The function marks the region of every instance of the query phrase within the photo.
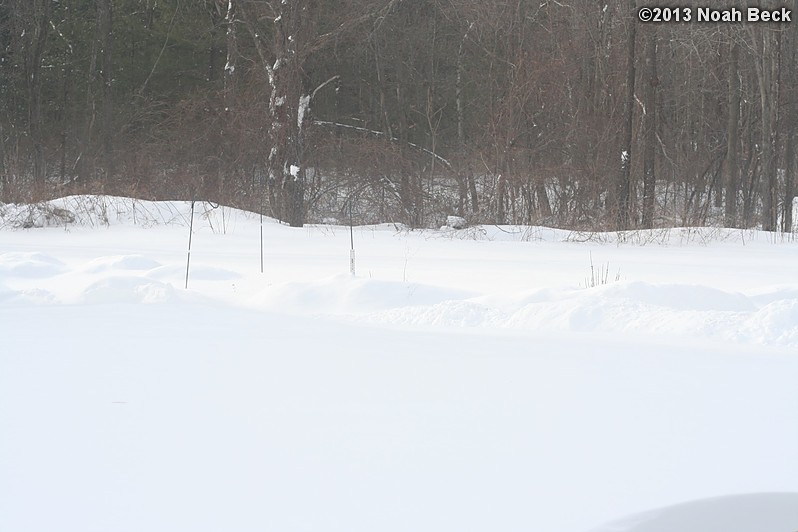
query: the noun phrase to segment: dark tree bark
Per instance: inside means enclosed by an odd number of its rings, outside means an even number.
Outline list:
[[[776,229],[777,212],[776,137],[776,126],[778,115],[778,47],[775,39],[781,34],[776,32],[769,27],[760,27],[751,29],[757,55],[754,59],[756,74],[760,95],[761,120],[760,155],[762,207],[762,230],[767,231],[772,231]]]
[[[67,109],[69,104],[70,94],[71,71],[70,58],[65,56],[64,64],[61,100],[62,116],[61,125],[60,160],[59,171],[60,179],[63,184],[66,180],[67,170],[67,155],[68,133],[69,126]]]
[[[50,28],[51,0],[32,0],[32,17],[30,29],[32,34],[28,45],[25,76],[27,82],[28,104],[28,126],[33,148],[33,175],[35,182],[42,183],[46,176],[46,164],[44,150],[42,104],[41,98],[42,80],[42,62],[48,33]]]
[[[469,33],[475,24],[472,22],[463,34],[458,51],[457,60],[457,70],[455,92],[455,98],[457,121],[457,136],[458,148],[461,154],[464,154],[466,149],[465,130],[465,117],[463,97],[463,79],[465,74],[464,61],[465,44]],[[472,208],[475,213],[478,205],[473,177],[470,172],[470,168],[465,171],[459,170],[456,177],[458,185],[458,216],[464,216],[468,198],[469,190],[473,190],[472,198]]]
[[[620,172],[617,187],[617,218],[616,225],[619,230],[629,229],[630,223],[631,181],[631,167],[633,124],[635,88],[635,80],[636,74],[635,70],[636,24],[636,7],[635,0],[629,0],[629,21],[630,27],[627,45],[626,83],[626,93],[624,103],[624,127],[620,158]]]
[[[110,177],[113,173],[113,143],[114,139],[113,120],[114,113],[113,92],[113,69],[114,65],[113,58],[114,35],[113,28],[113,5],[112,0],[98,0],[98,22],[101,39],[101,55],[102,59],[101,76],[103,86],[102,91],[102,102],[100,123],[102,139],[102,147],[104,171],[106,178]]]
[[[95,32],[89,50],[89,59],[85,81],[86,92],[85,105],[83,111],[83,122],[78,142],[79,146],[76,167],[77,177],[82,181],[88,180],[92,171],[90,163],[90,154],[93,134],[96,117],[96,98],[94,86],[96,77],[97,60],[101,37],[101,25],[99,13],[99,9],[95,9]]]
[[[782,231],[793,232],[793,206],[795,195],[796,171],[796,138],[798,126],[798,26],[794,21],[790,27],[786,41],[788,49],[786,54],[789,66],[788,77],[790,84],[790,93],[786,113],[785,128],[786,132],[785,147],[785,188]],[[798,13],[798,0],[793,0],[793,13]]]
[[[657,116],[656,88],[659,82],[657,74],[657,39],[656,26],[650,26],[647,37],[645,62],[647,82],[645,88],[643,125],[645,137],[644,142],[643,164],[644,168],[643,212],[642,221],[643,228],[649,229],[653,227],[655,200],[655,152]]]
[[[791,104],[793,108],[789,111],[790,115],[787,125],[787,138],[785,142],[785,190],[782,223],[782,230],[785,232],[793,232],[793,207],[795,196],[796,166],[796,132],[795,130],[798,125],[798,121],[794,108],[798,105],[794,98]]]
[[[728,89],[727,99],[728,103],[727,140],[725,174],[725,223],[727,227],[737,227],[737,199],[739,183],[739,160],[738,156],[739,144],[739,133],[740,101],[741,95],[738,65],[739,61],[739,44],[732,32],[729,53]]]

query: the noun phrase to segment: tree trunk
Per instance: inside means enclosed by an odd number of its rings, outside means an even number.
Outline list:
[[[658,84],[656,54],[657,41],[656,26],[650,26],[646,47],[646,75],[648,79],[645,89],[645,105],[643,121],[643,126],[645,134],[644,159],[643,163],[644,167],[643,215],[642,219],[643,227],[647,229],[653,228],[655,197],[655,153],[657,104],[656,103],[656,88]]]
[[[496,189],[496,199],[497,203],[496,218],[496,225],[504,225],[506,222],[505,195],[506,197],[506,177],[501,173],[497,178]]]
[[[457,69],[455,93],[457,121],[457,132],[458,146],[461,153],[465,153],[465,131],[464,124],[465,118],[463,98],[463,86],[464,68],[463,59],[466,41],[468,34],[475,24],[472,22],[466,30],[462,37],[458,51],[457,62]],[[465,207],[467,203],[467,198],[470,186],[469,180],[473,181],[473,176],[469,175],[463,175],[462,171],[458,171],[457,180],[459,193],[458,208],[458,215],[464,216]],[[474,186],[474,193],[472,196],[473,207],[476,212],[476,195]]]
[[[28,97],[28,127],[33,146],[33,176],[36,183],[42,184],[46,176],[46,165],[44,153],[43,124],[41,98],[42,79],[41,79],[43,55],[50,26],[51,0],[33,0],[33,6],[32,35],[28,52],[26,76]]]
[[[785,145],[785,192],[782,223],[782,230],[785,232],[793,232],[793,205],[795,197],[796,166],[795,133],[796,124],[797,124],[794,108],[797,105],[794,99],[792,103],[793,110],[790,110],[791,115],[789,119],[787,137]]]
[[[229,110],[231,104],[229,96],[233,86],[233,82],[236,68],[236,61],[238,53],[237,44],[237,36],[235,20],[235,4],[232,0],[228,0],[227,10],[225,15],[226,37],[226,61],[224,69],[224,87],[227,110]]]
[[[379,40],[372,36],[371,41],[373,45],[376,72],[379,97],[380,114],[383,122],[383,131],[387,137],[391,140],[394,136],[387,107],[386,86],[383,74],[383,69],[380,60]]]
[[[798,72],[798,25],[793,21],[787,37],[789,74],[791,90],[787,109],[785,129],[787,136],[785,143],[785,191],[782,229],[786,232],[793,232],[793,206],[795,195],[796,169],[796,130],[798,126]],[[793,0],[793,13],[798,13],[798,0]]]
[[[778,51],[774,47],[774,33],[769,27],[760,27],[752,30],[755,37],[759,57],[754,58],[760,95],[761,111],[761,146],[760,155],[762,203],[763,208],[762,217],[762,231],[772,231],[776,229],[776,189],[777,179],[776,172],[775,129],[777,117],[778,89],[776,82]]]
[[[282,63],[277,59],[278,68],[274,70],[274,74],[270,102],[270,113],[272,120],[269,136],[271,146],[267,163],[269,182],[275,202],[273,206],[277,217],[295,227],[301,227],[304,223],[304,174],[303,161],[304,150],[303,119],[298,114],[307,112],[307,104],[302,108],[303,102],[309,102],[309,98],[301,94],[302,87],[300,66],[292,59],[290,54],[286,54]]]
[[[99,13],[95,12],[95,33],[91,41],[88,66],[85,79],[86,93],[83,122],[78,142],[79,145],[77,159],[75,164],[76,168],[76,173],[79,180],[83,181],[87,180],[90,176],[89,154],[92,146],[92,138],[96,114],[95,107],[96,103],[94,88],[96,73],[96,69],[98,50],[98,42],[100,39],[100,32]]]
[[[270,86],[269,111],[271,122],[269,126],[269,151],[266,163],[268,179],[267,186],[272,215],[294,227],[302,227],[305,218],[303,153],[304,149],[304,130],[311,96],[303,95],[302,70],[304,57],[299,52],[299,48],[307,39],[310,20],[309,11],[314,3],[309,0],[281,3],[272,5],[277,15],[273,20],[275,26],[271,49],[273,59],[268,56],[258,31],[255,17],[250,14],[246,2],[236,2],[236,9],[241,15],[252,37]]]
[[[111,0],[98,0],[98,22],[100,29],[102,53],[102,79],[103,85],[101,119],[102,146],[104,173],[107,179],[113,174],[113,141],[114,137],[113,124],[113,115],[114,111],[113,100],[113,46],[114,42],[113,27],[113,6]]]
[[[552,216],[552,210],[545,183],[539,180],[535,183],[535,192],[537,200],[539,216],[544,220],[549,220]]]
[[[727,138],[725,178],[725,223],[727,227],[737,227],[737,198],[739,182],[739,162],[738,157],[739,141],[740,95],[740,85],[738,69],[739,55],[739,45],[732,33],[730,47],[730,57],[728,87],[728,102],[729,110],[727,126]]]
[[[466,176],[467,184],[469,190],[469,194],[471,198],[471,209],[473,213],[479,213],[479,199],[477,193],[476,180],[472,169],[469,163]]]
[[[67,166],[68,123],[68,116],[67,109],[69,104],[71,72],[71,58],[65,55],[64,60],[63,78],[61,99],[62,113],[60,138],[61,136],[60,148],[61,149],[59,171],[60,181],[62,184],[66,182]]]
[[[635,47],[636,35],[635,0],[629,0],[630,28],[627,48],[626,83],[626,95],[624,103],[624,128],[621,151],[620,172],[617,187],[617,229],[621,230],[628,229],[630,225],[631,166],[635,83]]]

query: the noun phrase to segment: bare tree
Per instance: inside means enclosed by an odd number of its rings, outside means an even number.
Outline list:
[[[269,86],[269,114],[271,119],[267,162],[268,186],[271,207],[275,216],[293,226],[303,226],[305,218],[305,189],[306,169],[304,164],[306,129],[311,126],[310,107],[314,94],[322,87],[306,88],[303,82],[303,67],[310,57],[335,43],[337,39],[357,27],[388,13],[400,0],[384,0],[377,8],[361,14],[347,13],[340,23],[325,32],[320,31],[319,19],[323,15],[330,15],[332,8],[319,0],[296,0],[289,2],[274,0],[256,4],[241,0],[235,0],[236,7],[252,37]],[[264,28],[263,19],[268,21]]]

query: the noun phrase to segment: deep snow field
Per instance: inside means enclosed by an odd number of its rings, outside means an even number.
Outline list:
[[[188,290],[184,290],[190,209],[188,203],[154,203],[107,197],[72,197],[52,203],[76,216],[76,223],[48,223],[26,207],[0,206],[0,532],[29,532],[344,532],[529,532],[798,532],[798,243],[789,235],[721,229],[677,229],[621,234],[586,234],[533,227],[495,227],[410,231],[394,224],[354,228],[356,275],[350,276],[350,228],[337,226],[286,227],[266,218],[263,224],[263,274],[260,270],[260,224],[257,215],[196,203]]]

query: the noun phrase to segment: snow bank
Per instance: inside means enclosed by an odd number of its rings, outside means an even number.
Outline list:
[[[787,298],[759,307],[748,297],[707,287],[676,284],[653,284],[638,282],[618,282],[610,285],[589,289],[544,290],[509,298],[480,297],[456,300],[451,299],[420,307],[399,307],[368,315],[368,322],[385,325],[464,327],[487,329],[491,328],[546,332],[593,332],[702,338],[731,342],[798,347],[798,314],[798,299]]]
[[[777,532],[792,532],[798,529],[798,493],[757,493],[719,497],[689,502],[633,515],[595,529],[590,532]]]
[[[189,225],[191,201],[149,201],[123,197],[98,195],[94,196],[76,195],[31,205],[27,204],[4,204],[0,210],[0,228],[11,228],[82,227],[96,227],[116,225],[139,225],[145,227],[160,225]],[[251,219],[254,214],[204,201],[196,201],[195,206],[195,216],[206,223],[211,228],[223,232],[234,226],[241,219]],[[275,223],[269,218],[266,223]]]

